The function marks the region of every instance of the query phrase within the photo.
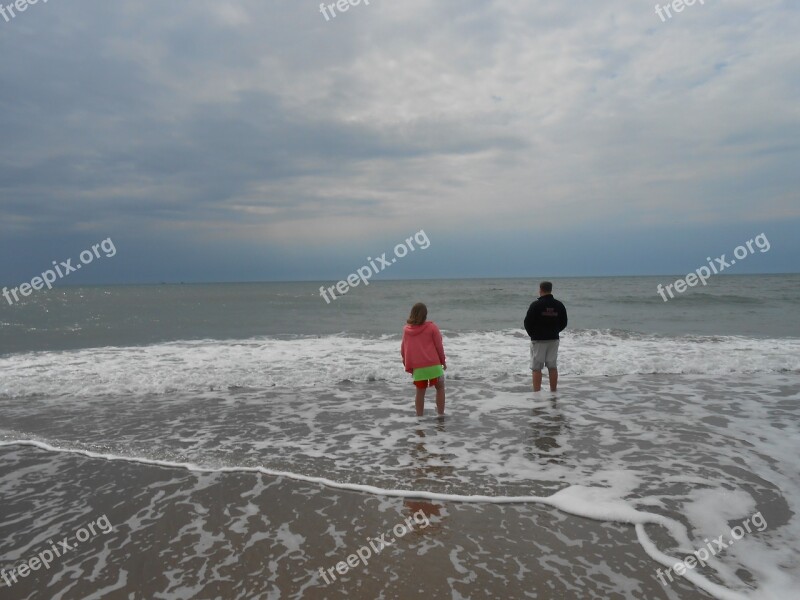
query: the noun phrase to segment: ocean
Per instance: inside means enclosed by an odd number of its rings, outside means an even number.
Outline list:
[[[320,282],[61,287],[0,308],[0,556],[1,598],[541,598],[794,599],[800,583],[800,275],[719,276],[664,303],[655,286],[676,280],[668,276],[554,279],[554,293],[568,308],[570,322],[560,344],[558,392],[532,392],[523,320],[538,279],[375,281],[327,304],[319,294]],[[414,416],[413,387],[399,360],[400,333],[411,306],[421,300],[441,329],[448,358],[446,417],[436,418],[431,390],[422,419]],[[29,560],[71,535],[73,548],[34,570]],[[103,516],[114,529],[78,536]],[[701,564],[675,563],[699,554]]]

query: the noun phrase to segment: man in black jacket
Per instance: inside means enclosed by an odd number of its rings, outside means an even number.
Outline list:
[[[535,392],[541,391],[542,367],[547,367],[551,391],[556,391],[558,378],[557,359],[559,340],[559,333],[567,327],[567,312],[564,304],[554,298],[552,294],[552,283],[548,281],[542,281],[539,287],[539,298],[530,305],[524,321],[524,327],[531,339],[531,368],[533,375],[533,388]]]

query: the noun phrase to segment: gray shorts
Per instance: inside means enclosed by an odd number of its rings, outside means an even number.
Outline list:
[[[541,371],[545,366],[549,369],[557,369],[557,359],[559,344],[559,340],[532,341],[530,349],[531,359],[530,366],[532,371]]]

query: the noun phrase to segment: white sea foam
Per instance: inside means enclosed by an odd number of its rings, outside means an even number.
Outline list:
[[[464,381],[451,385],[450,415],[443,424],[434,419],[416,419],[411,412],[410,391],[400,403],[391,386],[347,386],[316,395],[312,390],[265,393],[238,391],[205,396],[179,395],[141,397],[126,401],[66,397],[0,401],[7,419],[0,431],[4,444],[24,443],[52,451],[58,449],[109,460],[131,460],[147,464],[209,472],[230,471],[256,472],[343,490],[384,496],[471,503],[536,503],[595,520],[634,524],[641,547],[660,565],[668,568],[704,544],[703,538],[727,534],[731,526],[762,509],[769,525],[765,531],[750,534],[708,565],[714,570],[715,582],[697,569],[686,578],[719,599],[793,600],[800,558],[800,471],[796,465],[800,395],[794,374],[757,375],[715,378],[704,376],[565,379],[565,390],[554,396],[498,390],[484,383]],[[56,412],[57,418],[41,420],[40,436],[5,430],[16,422],[33,427],[36,414]],[[749,590],[737,573],[752,573],[758,591]]]
[[[564,337],[561,354],[562,392],[530,396],[527,339],[515,331],[445,335],[450,380],[447,421],[416,420],[411,409],[413,390],[400,364],[398,337],[358,338],[343,336],[281,340],[175,342],[144,347],[106,348],[6,356],[0,360],[0,439],[7,444],[22,440],[48,450],[59,448],[94,457],[205,471],[253,471],[363,493],[454,502],[537,503],[593,519],[634,524],[641,547],[658,563],[667,567],[703,544],[702,538],[728,533],[728,524],[763,509],[770,527],[739,542],[714,565],[716,583],[693,571],[687,578],[718,598],[794,599],[800,570],[800,474],[798,467],[800,340],[723,337],[675,338],[583,330]],[[750,592],[738,572],[751,573],[759,590]]]
[[[655,560],[667,566],[675,564],[676,560],[659,551],[646,534],[643,525],[650,524],[663,526],[678,540],[687,542],[688,538],[684,525],[661,515],[636,510],[629,502],[620,497],[616,489],[573,485],[561,490],[550,496],[503,496],[447,494],[416,490],[387,489],[363,484],[344,483],[321,477],[310,477],[305,475],[259,467],[205,468],[194,464],[131,458],[72,449],[70,452],[97,459],[126,461],[201,472],[256,472],[339,489],[382,496],[445,502],[506,504],[535,503],[549,506],[570,514],[595,520],[616,522],[636,525],[637,534],[644,550]],[[686,578],[722,600],[746,600],[746,596],[731,591],[710,581],[698,573],[689,573]],[[0,446],[22,445],[33,446],[51,452],[65,451],[45,443],[31,440],[14,440],[9,442],[0,442]]]
[[[0,358],[0,394],[8,397],[74,395],[86,396],[220,390],[235,387],[262,389],[272,387],[332,387],[344,381],[386,381],[397,384],[408,380],[399,359],[399,340],[393,336],[373,338],[328,336],[287,340],[267,338],[230,341],[209,340],[167,343],[140,347],[108,347],[59,352],[43,352],[11,355]],[[800,339],[756,339],[737,337],[667,337],[588,330],[564,334],[560,356],[560,371],[567,376],[609,376],[653,373],[718,375],[740,373],[800,372]],[[517,384],[528,380],[528,339],[518,331],[504,331],[444,336],[450,377],[466,380],[500,380]]]

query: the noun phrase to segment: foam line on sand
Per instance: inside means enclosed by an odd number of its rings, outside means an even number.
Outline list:
[[[643,550],[655,561],[668,568],[681,561],[661,552],[650,539],[645,530],[647,524],[664,526],[681,546],[691,546],[690,540],[683,524],[664,516],[637,510],[625,500],[617,496],[611,488],[570,485],[549,496],[498,496],[447,494],[418,490],[387,489],[369,485],[340,482],[322,477],[311,476],[261,467],[204,467],[190,463],[181,463],[98,453],[80,449],[59,448],[43,442],[34,440],[13,440],[0,443],[0,447],[17,446],[35,447],[48,452],[73,454],[95,459],[127,462],[206,473],[250,472],[315,484],[330,488],[388,497],[430,500],[457,503],[488,504],[538,504],[550,506],[565,513],[598,521],[631,524],[635,526],[637,538]],[[698,573],[688,569],[683,577],[719,600],[747,600],[747,597],[715,583]]]

